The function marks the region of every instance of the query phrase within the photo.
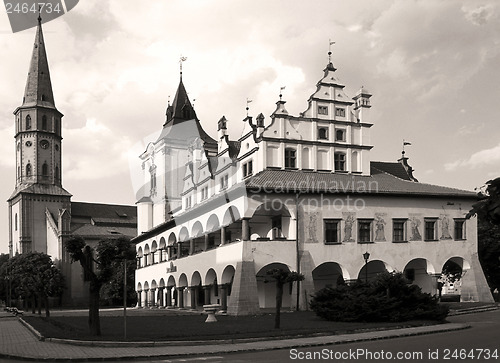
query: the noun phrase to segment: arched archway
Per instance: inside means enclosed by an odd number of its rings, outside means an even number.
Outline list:
[[[370,262],[363,266],[358,275],[358,279],[362,281],[368,281],[372,280],[379,274],[385,272],[393,272],[394,270],[393,268],[383,261],[379,260],[368,261]]]
[[[227,265],[223,271],[221,278],[221,286],[222,310],[227,310],[227,306],[231,303],[231,297],[234,278],[235,272],[235,268],[231,265]]]
[[[141,268],[143,264],[143,256],[144,256],[142,247],[139,247],[137,251],[137,268]]]
[[[312,275],[314,284],[314,288],[316,292],[326,287],[330,287],[335,288],[340,284],[344,284],[346,279],[349,280],[349,276],[347,271],[342,266],[335,262],[326,262],[316,267],[312,272]]]
[[[201,281],[202,281],[200,273],[196,271],[192,274],[191,279],[191,283],[189,288],[190,300],[190,305],[192,309],[194,309],[198,306],[202,306],[204,303],[204,292],[202,288],[202,285]]]
[[[282,269],[286,271],[291,271],[287,265],[280,263],[272,263],[263,267],[258,271],[256,275],[257,283],[257,287],[259,302],[259,306],[262,308],[272,308],[276,307],[276,284],[274,280],[266,273],[273,269]],[[291,306],[292,283],[284,285],[283,294],[282,306],[283,308]]]
[[[166,241],[164,237],[161,237],[160,240],[158,250],[159,248],[159,254],[160,262],[162,262],[168,260],[168,256],[166,244]]]
[[[408,262],[403,271],[404,276],[413,284],[417,285],[421,288],[423,292],[432,294],[432,295],[436,294],[437,288],[435,276],[435,270],[431,263],[427,260],[423,258],[417,258]]]
[[[281,199],[274,199],[262,204],[254,211],[250,224],[251,232],[253,240],[258,234],[258,238],[262,238],[274,240],[285,239],[289,238],[292,225],[291,224],[291,215],[289,210]]]
[[[144,284],[143,293],[143,297],[142,306],[146,308],[149,307],[149,293],[150,289],[149,287],[149,283],[146,281]]]
[[[462,278],[464,275],[470,269],[470,265],[463,257],[455,256],[448,259],[444,264],[441,271],[441,276],[440,281],[442,284],[442,295],[449,295],[456,296],[459,301],[461,299],[462,291]]]
[[[186,227],[182,227],[179,233],[179,241],[182,242],[187,241],[189,238],[189,233],[187,228]]]
[[[148,244],[146,244],[144,250],[144,266],[148,266],[149,265],[151,261],[150,254],[150,248]]]
[[[151,248],[151,264],[154,264],[158,262],[157,258],[156,258],[158,246],[156,241],[155,239],[152,243]]]
[[[220,303],[219,288],[219,282],[217,276],[217,274],[213,268],[210,268],[205,275],[203,287],[204,287],[204,292],[205,304],[211,304]]]
[[[219,220],[216,214],[211,214],[207,221],[206,228],[207,233],[208,232],[212,232],[217,231],[220,227]]]

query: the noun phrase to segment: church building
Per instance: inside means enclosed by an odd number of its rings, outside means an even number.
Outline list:
[[[217,140],[212,139],[203,129],[188,96],[181,76],[174,102],[168,105],[160,137],[150,143],[141,156],[144,186],[138,198],[138,236],[133,239],[137,252],[136,288],[140,306],[197,309],[206,304],[221,304],[221,310],[233,315],[252,314],[275,306],[275,284],[269,281],[268,271],[275,268],[300,272],[306,277],[304,281],[285,287],[283,307],[305,309],[312,294],[323,287],[372,278],[382,271],[399,271],[425,292],[437,294],[444,267],[452,265],[462,271],[460,297],[462,301],[493,301],[478,259],[476,219],[464,219],[476,197],[473,192],[422,183],[417,180],[405,154],[395,162],[372,161],[370,133],[374,123],[370,116],[372,94],[363,87],[352,98],[348,96],[334,66],[330,60],[307,103],[307,109],[297,116],[289,114],[281,95],[272,114],[267,117],[260,113],[255,118],[249,114],[241,121],[229,121],[223,116],[219,119]],[[230,140],[227,129],[234,122],[243,122],[243,132],[237,140]]]
[[[15,140],[16,178],[14,191],[8,200],[9,212],[9,256],[33,251],[48,253],[61,269],[65,277],[66,289],[62,301],[63,305],[84,305],[88,304],[87,289],[84,285],[82,267],[77,263],[71,264],[68,255],[65,251],[65,241],[72,236],[81,236],[91,245],[96,245],[99,240],[124,236],[130,238],[137,234],[137,215],[135,206],[114,205],[78,202],[71,202],[72,195],[62,187],[62,114],[55,105],[40,17],[39,17],[34,46],[22,104],[14,111],[15,119]]]

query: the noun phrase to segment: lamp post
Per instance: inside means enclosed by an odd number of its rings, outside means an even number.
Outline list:
[[[370,257],[370,253],[366,252],[363,255],[363,256],[365,263],[365,280],[366,284],[368,280],[368,272],[367,265],[369,257]]]

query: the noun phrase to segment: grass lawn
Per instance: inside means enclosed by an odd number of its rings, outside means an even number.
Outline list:
[[[320,319],[312,312],[285,312],[281,314],[281,329],[274,330],[274,314],[265,314],[250,316],[217,316],[218,322],[214,323],[204,323],[207,315],[201,314],[190,314],[184,315],[172,314],[165,310],[148,315],[136,316],[127,316],[127,341],[160,341],[183,340],[237,339],[261,337],[279,337],[318,334],[341,334],[358,331],[387,329],[432,324],[436,322],[421,321],[398,323],[352,323],[330,322]],[[26,315],[22,317],[45,337],[85,340],[105,340],[116,341],[123,340],[123,317],[117,316],[100,316],[102,336],[97,338],[88,335],[87,316],[54,316],[48,319],[36,316]]]

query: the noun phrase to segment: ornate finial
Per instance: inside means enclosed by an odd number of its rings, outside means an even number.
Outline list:
[[[251,100],[248,98],[247,97],[246,102],[247,106],[246,107],[247,117],[249,113],[249,104],[253,101]]]
[[[179,61],[180,67],[180,76],[182,79],[182,63],[187,60],[187,57],[181,56],[180,57]]]
[[[332,42],[330,38],[329,40],[329,45],[328,60],[330,64],[331,62],[331,57],[332,53],[331,48],[332,45],[336,43],[333,40]]]
[[[172,96],[168,95],[168,106],[170,106],[170,97]]]
[[[41,17],[41,6],[39,6],[38,9],[38,16],[37,21],[38,19],[38,24],[41,25],[42,18]]]
[[[281,102],[282,100],[282,91],[287,87],[285,86],[281,87],[280,88],[280,93],[279,96]]]
[[[411,143],[407,141],[406,142],[403,138],[403,143],[402,158],[406,157],[405,156],[405,146],[410,145],[411,145]]]

